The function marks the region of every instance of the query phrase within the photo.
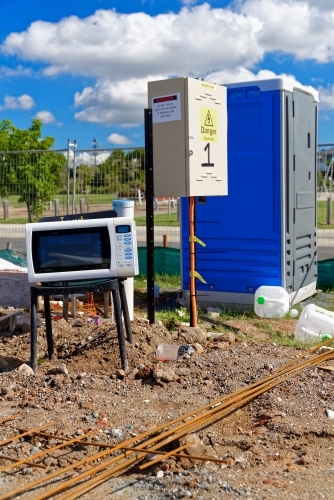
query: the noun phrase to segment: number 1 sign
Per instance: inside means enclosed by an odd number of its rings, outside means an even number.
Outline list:
[[[155,196],[220,196],[227,195],[227,128],[226,87],[191,78],[177,78],[148,83],[148,103],[153,115],[153,156],[154,190]]]

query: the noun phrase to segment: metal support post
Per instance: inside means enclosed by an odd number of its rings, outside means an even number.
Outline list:
[[[145,164],[146,186],[146,229],[147,251],[147,305],[148,319],[151,325],[155,323],[154,281],[154,200],[153,175],[153,144],[152,109],[145,109]]]

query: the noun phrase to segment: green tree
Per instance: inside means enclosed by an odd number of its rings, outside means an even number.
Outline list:
[[[24,130],[18,129],[8,120],[0,121],[0,196],[5,197],[11,194],[19,195],[19,202],[26,203],[29,223],[36,220],[43,214],[45,203],[51,200],[56,193],[59,186],[61,175],[65,168],[66,160],[64,155],[52,152],[42,152],[50,150],[54,143],[54,138],[49,136],[42,138],[42,120],[32,119],[30,128]],[[17,152],[12,155],[8,152]]]

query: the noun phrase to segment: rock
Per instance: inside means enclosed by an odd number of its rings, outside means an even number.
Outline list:
[[[330,410],[331,409],[327,409],[325,410],[326,416],[330,419],[334,419],[334,411]]]
[[[138,377],[137,376],[139,370],[136,368],[134,369],[130,372],[129,373],[127,376],[127,380],[130,381],[134,380]]]
[[[33,369],[29,366],[27,364],[23,363],[23,364],[19,366],[17,370],[26,375],[34,375],[34,373]]]
[[[110,430],[110,434],[115,438],[119,439],[123,439],[123,433],[121,429],[114,428]]]
[[[14,331],[16,330],[21,331],[24,333],[26,333],[30,331],[30,313],[23,313],[12,316],[10,319],[10,326],[9,324],[10,331]],[[41,327],[43,323],[39,314],[37,314],[37,327]]]
[[[30,455],[36,454],[36,453],[40,452],[40,447],[36,446],[35,446],[31,448],[30,451]]]
[[[82,372],[77,375],[77,379],[80,379],[78,380],[85,378],[87,374],[85,373],[87,372]]]
[[[8,387],[2,386],[4,387],[0,387],[0,395],[5,396],[10,399],[14,397],[15,393],[12,387]]]
[[[173,382],[177,380],[178,376],[175,372],[174,370],[166,368],[167,369],[156,367],[155,367],[153,371],[153,376],[157,382]]]
[[[202,345],[197,342],[193,344],[193,348],[194,347],[196,352],[199,354],[200,354],[205,351],[204,350],[204,349]]]
[[[141,333],[141,327],[138,325],[132,325],[131,328],[133,334],[136,335],[140,335]]]
[[[85,326],[86,323],[82,320],[79,318],[76,319],[72,322],[71,327],[81,327]]]
[[[220,316],[221,315],[217,312],[210,312],[212,313],[208,313],[208,315],[210,318],[218,320]]]
[[[34,469],[30,467],[26,467],[22,469],[20,473],[23,475],[25,475],[32,474],[33,470]]]
[[[118,378],[122,380],[123,380],[126,375],[125,371],[121,369],[117,369],[115,373],[117,377]]]
[[[147,318],[137,317],[137,322],[140,324],[149,325],[149,320]]]
[[[213,338],[213,340],[221,341],[223,342],[227,342],[230,344],[231,344],[235,343],[235,339],[236,339],[235,335],[231,332],[226,332],[228,333],[217,334],[219,335],[215,334],[214,335],[213,337],[211,333],[211,335]]]
[[[178,336],[184,339],[185,343],[189,344],[193,344],[198,343],[202,344],[206,343],[208,335],[206,332],[201,329],[197,327],[192,327],[180,326],[178,332]]]
[[[216,308],[208,307],[206,310],[208,314],[213,313],[218,313],[218,316],[221,310],[218,308]]]
[[[64,375],[68,375],[68,371],[66,365],[64,364],[62,364],[55,367],[50,368],[47,372],[48,375],[56,375],[60,374]]]
[[[136,378],[139,379],[145,379],[152,378],[154,366],[152,365],[147,365],[139,369],[136,375]]]
[[[179,445],[182,446],[193,442],[195,443],[182,450],[182,454],[192,455],[209,456],[216,456],[214,449],[209,445],[205,445],[201,439],[195,434],[187,434],[179,439]],[[182,457],[181,462],[184,468],[191,464],[197,463],[198,465],[201,461],[194,459],[183,459]]]
[[[158,478],[160,478],[164,477],[164,471],[162,470],[158,470],[156,474],[157,479]]]
[[[50,457],[46,457],[48,458],[45,458],[43,462],[44,462],[44,464],[48,467],[56,465],[57,463],[58,462],[56,458]]]
[[[323,354],[329,352],[333,350],[333,348],[327,346],[323,346],[317,350],[317,354]]]

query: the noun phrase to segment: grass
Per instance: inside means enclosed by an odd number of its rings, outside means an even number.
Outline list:
[[[159,287],[165,289],[178,290],[181,286],[181,279],[180,275],[155,274],[154,281]],[[143,290],[147,288],[147,280],[145,276],[136,276],[134,282],[134,287],[140,290]]]
[[[317,227],[323,229],[329,229],[333,228],[333,224],[328,225],[327,222],[327,201],[325,200],[321,200],[317,202]],[[333,217],[334,215],[334,210],[333,212]]]
[[[116,197],[115,193],[89,193],[87,197],[86,194],[77,194],[76,197],[77,204],[79,207],[79,201],[82,197],[89,205],[107,205],[111,210],[112,206],[112,202]],[[180,222],[177,219],[177,212],[171,212],[169,216],[168,213],[154,213],[154,224],[157,226],[167,226],[176,227],[180,226]],[[327,222],[327,200],[321,200],[317,202],[317,224],[318,228],[327,229],[333,228],[334,224],[328,225]],[[26,209],[25,203],[18,203],[19,195],[10,195],[8,198],[9,205],[13,207],[20,208],[25,211]],[[2,223],[24,223],[28,221],[24,218],[20,217],[18,218],[14,218],[6,221],[2,220]],[[136,222],[138,226],[146,226],[146,216],[140,216],[135,218]],[[53,198],[58,198],[62,206],[66,200],[66,194],[58,194]],[[72,195],[69,199],[70,203],[72,207]],[[334,216],[334,209],[333,211],[333,218]]]
[[[24,224],[28,223],[28,218],[26,217],[19,217],[21,218],[9,219],[0,219],[0,224]]]
[[[162,321],[165,327],[170,331],[176,330],[181,322],[190,323],[190,312],[186,308],[182,308],[172,310],[158,311],[155,314],[156,319]]]
[[[177,213],[175,212],[169,215],[167,214],[154,214],[154,225],[157,226],[180,226],[179,220],[178,222],[177,219]],[[136,224],[139,226],[146,226],[146,216],[142,216],[138,217],[135,217]]]

